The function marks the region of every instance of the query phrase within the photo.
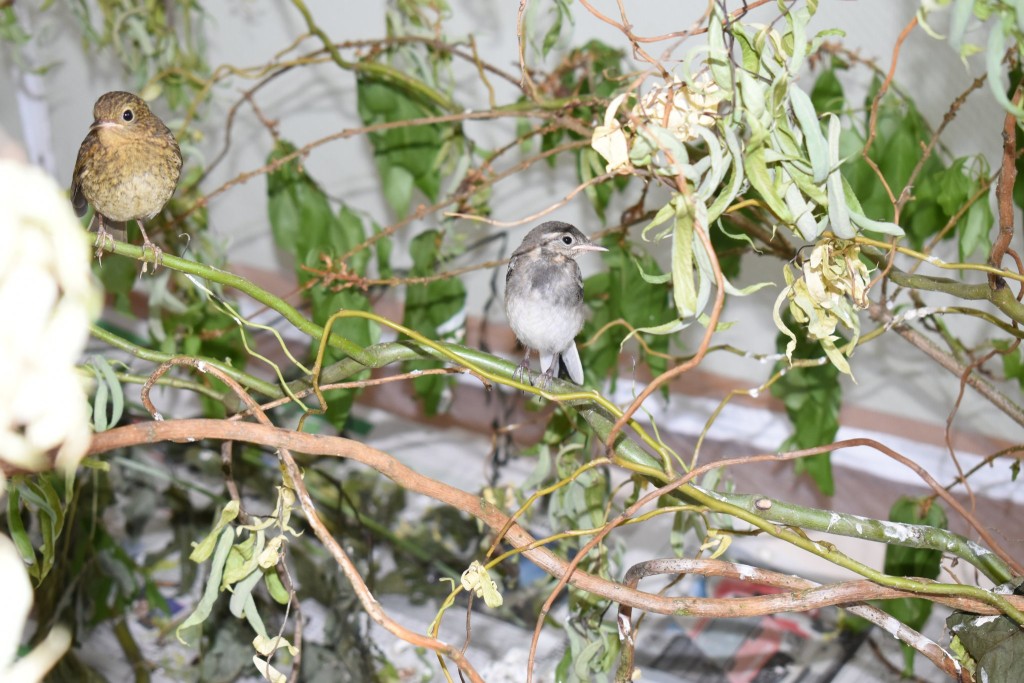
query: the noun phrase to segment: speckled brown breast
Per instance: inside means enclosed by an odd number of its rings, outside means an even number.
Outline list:
[[[73,175],[71,192],[73,205],[79,215],[84,215],[87,204],[91,204],[96,212],[108,219],[119,222],[150,218],[161,210],[175,190],[180,174],[182,159],[178,145],[169,129],[157,120],[159,126],[143,131],[124,132],[111,128],[99,128],[90,131],[81,146]]]

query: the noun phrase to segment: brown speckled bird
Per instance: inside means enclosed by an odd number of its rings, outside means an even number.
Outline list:
[[[144,239],[143,247],[151,247],[154,251],[154,264],[158,264],[161,250],[150,241],[142,223],[160,212],[175,190],[182,166],[182,155],[173,134],[139,97],[128,92],[114,91],[102,95],[93,106],[94,121],[81,145],[73,173],[71,189],[71,201],[78,216],[84,216],[88,204],[92,205],[97,215],[98,226],[97,235],[98,257],[105,239],[113,239],[105,229],[104,221],[124,222],[136,219]]]

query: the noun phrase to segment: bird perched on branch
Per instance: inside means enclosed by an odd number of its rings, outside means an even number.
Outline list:
[[[539,351],[542,372],[538,384],[542,389],[559,373],[560,361],[564,364],[571,380],[577,384],[583,384],[583,370],[574,339],[584,324],[583,282],[580,269],[575,259],[583,252],[607,250],[594,244],[578,228],[563,222],[545,222],[529,232],[511,257],[506,275],[505,310],[514,334],[526,348],[526,355],[512,378],[522,378],[529,369],[531,348]]]
[[[101,255],[104,241],[112,238],[106,229],[105,221],[121,223],[136,219],[144,239],[143,248],[150,247],[154,250],[154,264],[158,264],[161,251],[147,236],[143,223],[159,213],[175,191],[182,165],[181,151],[172,133],[142,99],[128,92],[114,91],[102,95],[95,104],[93,111],[94,120],[80,148],[72,176],[71,201],[78,216],[84,216],[88,204],[92,205],[97,215],[97,257]]]

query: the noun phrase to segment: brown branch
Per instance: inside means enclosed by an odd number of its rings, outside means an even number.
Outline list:
[[[478,191],[477,186],[470,189],[461,189],[430,206],[421,205],[414,211],[404,218],[375,233],[340,257],[340,261],[346,262],[356,253],[371,246],[376,242],[393,234],[403,227],[451,204],[457,203],[468,198]],[[567,142],[523,160],[502,172],[496,173],[489,178],[489,182],[493,185],[500,180],[516,174],[538,162],[566,151],[589,146],[589,139]]]
[[[752,566],[714,560],[673,558],[651,560],[636,564],[627,571],[623,581],[624,585],[635,588],[642,578],[662,574],[699,574],[705,576],[720,576],[742,581],[799,591],[819,587],[817,582]],[[942,670],[955,679],[968,683],[974,680],[954,657],[936,643],[877,608],[864,604],[848,604],[845,609],[866,619],[920,652]],[[635,633],[631,620],[632,608],[624,604],[619,608],[618,623],[620,640],[623,644],[619,670],[619,680],[632,680]]]
[[[1014,235],[1014,218],[1013,190],[1017,175],[1016,166],[1016,132],[1018,121],[1012,113],[1006,113],[1002,132],[1003,150],[1000,173],[996,191],[999,221],[999,231],[990,251],[989,262],[999,268]],[[1005,282],[999,277],[989,274],[989,285],[993,290],[1007,286]],[[1019,107],[1024,93],[1024,85],[1018,85],[1014,98],[1014,104]]]
[[[501,221],[477,215],[455,212],[448,212],[444,216],[470,220],[497,227],[515,227],[538,219],[565,205],[581,192],[592,186],[602,183],[615,177],[618,173],[608,172],[590,179],[578,185],[574,189],[558,200],[546,207],[524,217],[509,221]]]
[[[417,473],[388,454],[356,441],[341,437],[296,432],[267,425],[210,419],[184,419],[147,422],[120,427],[94,435],[88,452],[92,455],[127,447],[166,441],[191,442],[204,439],[241,441],[273,448],[283,448],[311,455],[347,458],[370,467],[408,491],[429,497],[473,516],[498,533],[506,524],[509,517],[480,497]],[[956,596],[914,593],[883,587],[866,580],[853,581],[790,594],[737,598],[664,597],[638,590],[577,570],[572,573],[570,583],[580,589],[635,608],[660,614],[684,614],[703,617],[732,617],[755,616],[897,597],[923,597],[961,610],[988,615],[1000,614],[999,610],[980,601]],[[569,568],[567,562],[544,547],[536,546],[537,541],[517,524],[510,524],[505,540],[515,548],[534,546],[523,554],[551,576],[564,576]],[[1003,596],[1016,607],[1024,610],[1024,596]]]
[[[521,111],[469,111],[388,122],[383,122],[364,127],[344,129],[313,141],[256,169],[240,173],[198,200],[195,205],[178,217],[177,221],[183,219],[200,207],[208,205],[210,200],[237,185],[243,184],[254,178],[271,172],[294,160],[305,156],[314,149],[327,143],[366,134],[401,128],[476,120],[491,120],[501,118],[520,118],[530,116],[553,116],[552,112],[537,109]]]
[[[959,378],[963,376],[967,366],[932,342],[928,337],[904,323],[893,324],[893,330],[907,341],[934,360],[941,366]],[[965,382],[1020,426],[1024,427],[1024,409],[976,373],[969,373]],[[893,322],[893,316],[886,308],[877,304],[871,304],[869,311],[871,317],[878,322],[889,324]]]
[[[624,32],[632,42],[643,43],[650,43],[689,37],[706,33],[708,29],[706,27],[696,26],[691,29],[653,36],[636,36],[631,30],[627,30],[627,26],[618,22],[595,10],[588,3],[584,2],[584,6],[598,19]],[[774,0],[748,0],[742,7],[730,13],[730,21],[734,21],[742,17],[751,10],[769,3]]]
[[[905,205],[912,195],[912,189],[916,179],[923,169],[924,165],[931,156],[945,128],[952,122],[970,94],[981,87],[987,79],[987,74],[983,74],[975,79],[951,104],[944,116],[940,124],[932,134],[920,157],[914,167],[898,199],[896,206],[897,212]]]
[[[258,91],[278,77],[295,68],[309,64],[317,64],[330,59],[328,50],[322,47],[314,51],[284,63],[278,62],[242,69],[228,65],[219,65],[202,90],[194,99],[184,125],[189,125],[200,100],[204,99],[210,88],[227,75],[234,75],[250,79],[262,76],[262,80],[241,94],[229,110],[224,125],[225,142],[222,148],[206,167],[196,181],[185,190],[199,184],[225,157],[230,147],[234,121],[239,108]],[[520,85],[514,76],[495,66],[480,59],[475,50],[475,43],[470,36],[471,53],[460,49],[457,43],[450,44],[438,39],[424,36],[391,36],[383,39],[365,39],[340,42],[334,45],[339,49],[371,48],[375,50],[406,44],[421,44],[433,50],[449,53],[471,62],[476,66],[483,82],[490,86],[482,72],[490,72],[515,85]],[[309,35],[305,33],[289,47],[274,57],[278,59]],[[492,99],[491,108],[497,108]]]
[[[714,272],[716,288],[716,294],[706,331],[693,357],[685,362],[666,371],[651,381],[630,404],[616,421],[605,440],[606,447],[611,450],[621,430],[650,395],[663,385],[697,366],[705,356],[718,323],[724,304],[724,279],[716,252],[713,247],[705,227],[694,221],[694,229],[705,248]],[[680,177],[677,181],[684,184],[685,180]]]
[[[649,54],[640,46],[640,41],[636,40],[632,30],[632,26],[626,17],[625,10],[620,1],[618,5],[622,19],[621,23],[613,20],[601,13],[586,0],[580,0],[581,5],[595,17],[615,27],[623,33],[632,46],[634,56],[642,59],[657,69],[662,78],[668,80],[671,75],[661,62]]]
[[[570,580],[572,574],[589,552],[595,547],[616,527],[622,524],[649,503],[680,488],[697,477],[712,470],[737,465],[795,459],[823,452],[856,446],[868,446],[897,461],[915,472],[939,496],[968,522],[990,546],[992,550],[1018,574],[1024,574],[1024,570],[994,539],[975,517],[971,514],[921,466],[890,448],[872,439],[860,438],[841,441],[826,446],[804,449],[781,454],[765,454],[723,459],[688,471],[685,475],[647,493],[613,520],[605,524],[575,555],[568,565],[568,570],[560,579],[546,600],[537,619],[530,651],[530,661],[532,662],[546,616],[560,591]],[[528,669],[527,681],[531,680],[532,671]]]
[[[539,101],[536,85],[532,79],[526,63],[526,56],[527,42],[525,22],[528,0],[520,0],[517,16],[516,32],[518,41],[518,55],[521,74],[521,80],[519,85],[529,98],[535,102]]]
[[[352,560],[320,520],[313,501],[303,481],[303,474],[291,454],[291,448],[282,445],[277,448],[278,454],[291,481],[285,483],[294,488],[307,520],[317,538],[329,552],[350,583],[364,610],[376,623],[398,638],[415,646],[426,648],[447,656],[476,683],[484,682],[459,649],[441,641],[409,630],[391,618],[372,594]],[[239,383],[218,369],[195,359],[177,357],[165,362],[152,375],[157,378],[175,365],[185,365],[193,367],[201,372],[209,372],[225,383],[234,391],[253,414],[260,424],[244,423],[232,423],[236,426],[276,429],[259,406]],[[146,395],[144,402],[151,413],[158,414]],[[158,419],[153,425],[167,424]]]
[[[878,110],[881,100],[887,92],[895,73],[902,45],[913,29],[917,26],[918,20],[916,15],[904,28],[898,37],[893,49],[892,62],[885,79],[881,85],[873,100],[869,120],[868,137],[861,152],[862,157],[875,173],[886,192],[894,208],[894,222],[899,223],[899,204],[883,174],[875,162],[870,158],[869,153],[871,147],[877,134],[877,120]]]

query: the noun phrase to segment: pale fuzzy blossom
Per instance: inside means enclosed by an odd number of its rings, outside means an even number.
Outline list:
[[[17,654],[25,626],[30,613],[33,593],[31,583],[23,561],[13,542],[6,535],[0,534],[0,585],[4,586],[4,609],[0,614],[0,681],[17,681],[21,683],[35,683],[42,681],[44,677],[69,648],[71,643],[71,634],[64,626],[56,626],[29,652],[19,658]]]
[[[629,115],[630,122],[623,126],[616,116],[629,93],[619,94],[607,107],[602,124],[595,127],[590,145],[606,160],[606,172],[628,172],[633,168],[630,161],[631,127],[656,126],[664,129],[681,142],[686,143],[700,138],[699,128],[713,128],[718,107],[725,96],[717,84],[705,73],[688,83],[676,77],[669,82],[655,86],[648,91],[632,109]]]
[[[675,77],[669,82],[653,87],[634,108],[632,114],[636,120],[644,120],[667,129],[672,135],[682,142],[694,141],[699,137],[698,128],[711,128],[714,124],[719,104],[724,98],[724,94],[716,83],[705,73],[688,84]]]
[[[0,159],[0,271],[0,378],[0,459],[20,469],[42,469],[49,463],[44,455],[55,450],[57,468],[72,469],[85,454],[90,440],[89,409],[82,380],[74,367],[88,339],[90,323],[97,317],[101,303],[101,290],[91,272],[88,237],[72,211],[67,195],[39,168]]]

